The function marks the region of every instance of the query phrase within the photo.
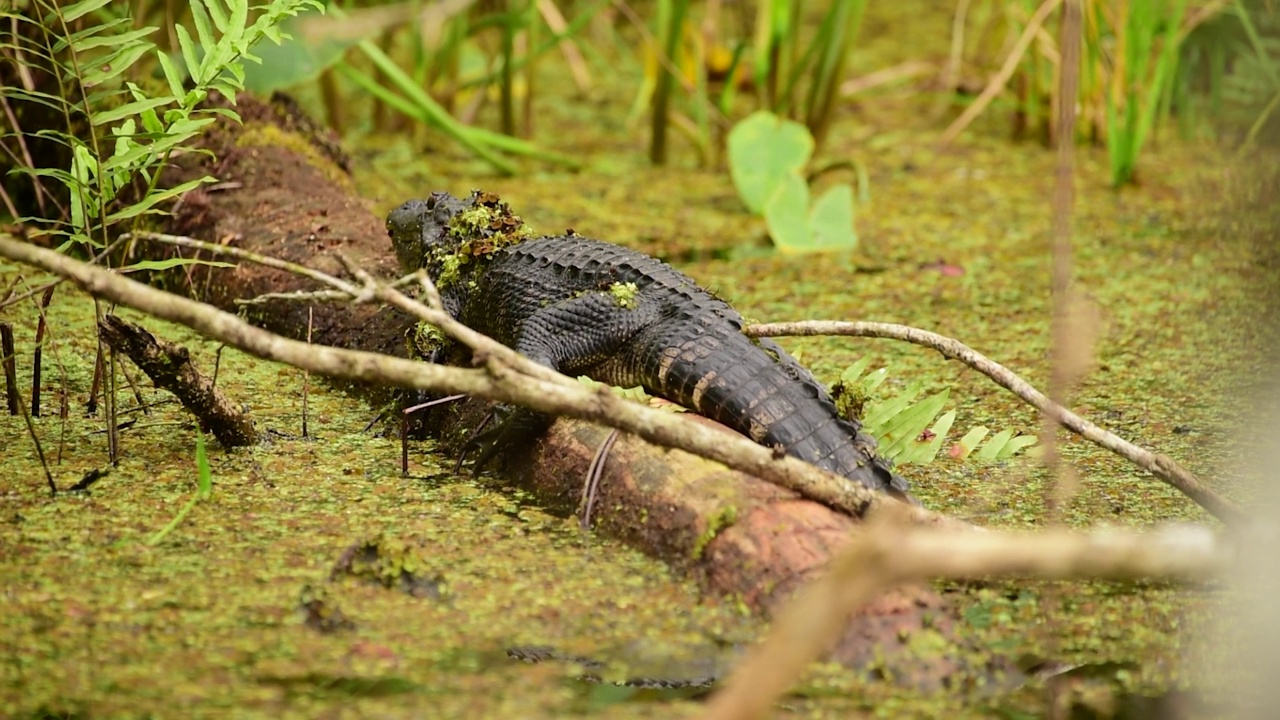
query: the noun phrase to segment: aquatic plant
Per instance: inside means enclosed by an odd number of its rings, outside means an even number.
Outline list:
[[[729,134],[728,143],[731,178],[748,210],[764,216],[771,237],[779,251],[793,253],[851,249],[858,244],[854,226],[854,205],[852,188],[846,184],[833,186],[812,204],[808,183],[802,174],[813,152],[815,141],[805,126],[797,122],[780,118],[769,112],[760,111],[739,122]]]

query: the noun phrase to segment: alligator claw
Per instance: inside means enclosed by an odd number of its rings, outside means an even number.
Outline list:
[[[501,454],[536,438],[550,425],[553,417],[526,409],[499,403],[476,429],[464,445],[458,461],[459,471],[464,458],[473,450],[481,451],[472,464],[472,474],[478,474]],[[493,419],[497,421],[492,427],[487,427]]]

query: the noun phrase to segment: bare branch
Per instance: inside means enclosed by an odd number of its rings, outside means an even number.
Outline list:
[[[543,412],[589,420],[630,432],[658,445],[683,449],[781,486],[810,499],[855,516],[884,503],[885,496],[788,456],[774,459],[772,451],[743,437],[615,397],[606,387],[599,392],[523,358],[510,349],[464,327],[443,312],[426,307],[383,285],[376,285],[373,294],[436,324],[470,347],[482,349],[483,370],[462,369],[385,356],[374,353],[312,345],[279,336],[246,323],[230,313],[139,283],[104,269],[86,265],[58,253],[0,236],[0,256],[62,275],[92,294],[192,328],[205,336],[238,347],[246,352],[327,376],[433,392],[462,393],[521,405]],[[961,522],[918,508],[906,510],[914,521],[941,526],[963,526]],[[355,296],[368,295],[359,288],[333,277],[331,286],[346,286]]]
[[[743,329],[751,337],[806,336],[833,335],[895,339],[935,349],[947,358],[957,360],[984,374],[1028,403],[1082,437],[1127,459],[1183,493],[1221,521],[1234,523],[1246,519],[1245,513],[1238,505],[1209,488],[1195,475],[1167,456],[1141,448],[1058,405],[1007,368],[954,339],[913,327],[887,323],[823,321],[803,321],[790,323],[756,324]]]
[[[713,696],[703,717],[707,720],[742,720],[767,716],[774,702],[797,680],[811,662],[825,655],[854,610],[894,585],[936,577],[968,578],[998,575],[1026,575],[1049,579],[1102,579],[1121,580],[1158,577],[1184,579],[1212,578],[1228,567],[1231,549],[1206,528],[1182,525],[1147,533],[1113,530],[1084,533],[1065,531],[961,533],[910,527],[878,514],[833,561],[829,574],[798,592],[778,616],[765,641],[753,649],[729,677],[722,691]]]

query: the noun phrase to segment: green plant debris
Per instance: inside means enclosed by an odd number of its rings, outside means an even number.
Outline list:
[[[412,356],[426,358],[433,358],[448,346],[451,342],[438,327],[429,323],[420,322],[414,325],[407,346]]]
[[[627,282],[629,283],[614,283],[609,288],[609,294],[613,297],[620,307],[627,309],[634,309],[639,306],[637,298],[638,288],[635,283]]]

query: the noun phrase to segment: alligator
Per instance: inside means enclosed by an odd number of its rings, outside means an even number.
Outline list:
[[[436,285],[448,314],[537,362],[570,376],[585,376],[613,386],[637,387],[707,416],[762,444],[875,490],[906,498],[907,484],[876,451],[876,443],[854,416],[843,417],[828,391],[812,374],[772,340],[745,337],[743,317],[730,305],[697,285],[693,279],[656,258],[610,243],[581,236],[570,230],[562,235],[538,236],[496,195],[476,191],[463,200],[441,191],[403,204],[388,214],[387,227],[401,268],[408,274],[424,267]],[[502,407],[500,424],[480,437],[481,465],[510,443],[530,438],[548,427],[552,418],[529,410]],[[418,354],[433,360],[445,352],[439,335],[417,342]]]

